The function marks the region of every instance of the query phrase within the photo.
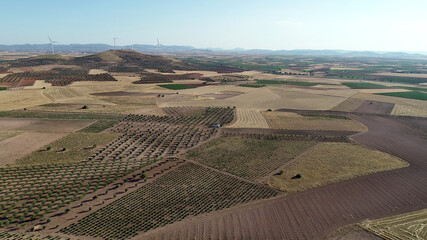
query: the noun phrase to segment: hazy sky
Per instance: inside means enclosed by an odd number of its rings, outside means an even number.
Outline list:
[[[145,44],[155,44],[157,36],[163,45],[189,45],[201,48],[216,47],[229,49],[239,47],[250,49],[335,49],[389,51],[418,51],[427,52],[427,0],[271,0],[178,0],[174,1],[152,0],[39,0],[1,0],[0,25],[0,44],[47,43],[49,36],[62,44],[77,43],[102,43],[113,44],[113,37],[118,37],[118,45],[138,43]]]

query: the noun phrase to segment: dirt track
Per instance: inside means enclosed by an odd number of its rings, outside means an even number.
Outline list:
[[[427,207],[427,140],[422,136],[417,135],[398,119],[387,118],[375,116],[352,116],[357,120],[368,126],[369,131],[352,137],[353,139],[363,144],[394,155],[408,161],[411,165],[406,168],[364,176],[294,194],[232,208],[222,211],[193,218],[155,230],[139,237],[145,239],[289,239],[321,239],[336,229],[349,224],[371,219],[389,216],[410,211],[422,209]]]

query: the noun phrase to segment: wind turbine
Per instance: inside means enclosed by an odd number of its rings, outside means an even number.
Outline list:
[[[157,40],[157,45],[156,43],[155,48],[157,48],[158,52],[159,55],[159,50],[161,49],[158,49],[162,46],[165,46],[161,44],[160,43],[158,37]]]
[[[113,38],[114,44],[114,51],[116,48],[116,40],[119,38]]]
[[[51,47],[52,53],[53,55],[54,53],[54,44],[59,42],[53,41],[50,37],[49,35],[48,37],[50,42],[49,47]]]

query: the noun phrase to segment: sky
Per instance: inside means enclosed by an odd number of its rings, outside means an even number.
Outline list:
[[[368,51],[390,51],[427,52],[427,0],[265,0],[177,0],[173,1],[157,0],[1,0],[0,25],[0,44],[33,44],[48,43],[48,36],[61,44],[82,43],[104,43],[113,45],[113,37],[117,38],[117,45],[144,44],[155,44],[158,38],[163,45],[174,45],[191,46],[199,48],[217,48],[230,49],[234,48],[284,50],[301,49],[334,49]]]

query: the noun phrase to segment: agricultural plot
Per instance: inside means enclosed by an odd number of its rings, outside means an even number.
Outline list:
[[[104,145],[118,137],[118,134],[104,133],[83,133],[79,132],[77,133],[73,133],[47,145],[36,151],[16,161],[16,165],[54,164],[79,162],[86,159],[96,151],[96,146],[100,146]]]
[[[226,208],[239,204],[259,199],[264,199],[274,196],[279,193],[263,186],[253,184],[192,163],[187,163],[146,185],[99,210],[60,231],[62,233],[80,236],[100,237],[107,239],[123,239],[135,236],[140,233],[176,222],[188,217]]]
[[[227,127],[234,128],[268,128],[269,126],[263,116],[258,110],[242,109],[238,108],[236,112],[236,120],[229,126]]]
[[[366,82],[343,82],[342,85],[344,85],[352,89],[383,89],[388,88],[387,86],[383,85]]]
[[[395,97],[406,98],[420,100],[427,100],[427,94],[423,92],[415,91],[409,91],[405,92],[394,92],[382,93],[378,93],[376,94],[390,96]]]
[[[427,208],[419,211],[403,214],[386,218],[374,220],[370,220],[363,222],[359,225],[371,232],[385,239],[405,239],[410,240],[427,239],[427,230],[426,226],[427,222]]]
[[[171,83],[176,80],[197,79],[199,79],[203,75],[198,73],[180,74],[163,74],[147,73],[143,73],[140,80],[133,82],[135,84],[143,84],[164,83]]]
[[[287,141],[261,140],[256,139],[231,137],[229,138],[221,138],[213,140],[197,148],[190,150],[186,155],[187,158],[209,166],[253,181],[265,176],[285,164],[304,151],[315,144],[315,142],[307,141]]]
[[[163,85],[158,85],[158,86],[172,90],[177,90],[190,89],[194,87],[192,86],[190,86],[182,84],[161,84]]]
[[[385,153],[376,150],[372,150],[360,145],[345,143],[321,143],[298,157],[298,159],[289,165],[283,168],[284,172],[270,177],[267,181],[268,186],[288,192],[295,192],[310,188],[328,184],[329,183],[336,182],[362,175],[366,175],[371,173],[405,167],[409,165],[407,162]],[[298,179],[293,178],[298,174],[302,176]]]
[[[368,130],[365,126],[356,121],[349,119],[330,118],[318,117],[303,116],[294,114],[290,114],[285,112],[263,112],[262,113],[268,124],[270,128],[278,129],[299,130],[326,130],[345,131],[349,131],[362,132]]]
[[[70,84],[76,81],[102,81],[100,82],[109,81],[118,81],[111,76],[111,75],[107,73],[95,74],[90,75],[83,71],[79,70],[78,71],[72,70],[63,70],[59,71],[49,71],[31,72],[27,72],[10,74],[0,80],[0,84],[8,85],[12,87],[25,86],[33,86],[36,80],[44,80],[49,83],[53,86],[65,86]]]
[[[225,124],[233,120],[233,110],[229,108],[205,108],[202,116],[184,116],[178,117],[166,116],[162,117],[156,116],[130,115],[108,130],[113,133],[120,133],[119,137],[105,145],[93,151],[81,152],[82,148],[93,148],[93,144],[105,138],[93,133],[76,133],[67,140],[68,144],[75,146],[64,149],[57,153],[67,155],[68,150],[71,159],[84,158],[89,152],[93,153],[88,158],[76,163],[58,164],[58,163],[0,168],[0,197],[2,201],[0,208],[0,221],[1,227],[8,227],[12,224],[25,224],[49,216],[59,209],[99,189],[140,168],[156,161],[163,156],[168,156],[178,153],[180,149],[189,148],[208,139],[217,130],[210,126],[217,122]],[[56,153],[34,153],[38,156],[34,159],[50,159],[47,155]],[[26,124],[27,119],[22,119],[21,129],[28,128]],[[60,141],[58,146],[52,144],[51,151],[63,145]],[[60,160],[52,157],[50,162]],[[88,141],[80,141],[82,136]],[[38,127],[47,127],[40,123]],[[92,146],[87,146],[89,139]],[[12,125],[6,128],[13,129]]]
[[[383,114],[387,115],[391,113],[394,107],[394,104],[392,103],[385,102],[369,101],[365,101],[356,109],[353,111],[361,113],[379,114]]]

